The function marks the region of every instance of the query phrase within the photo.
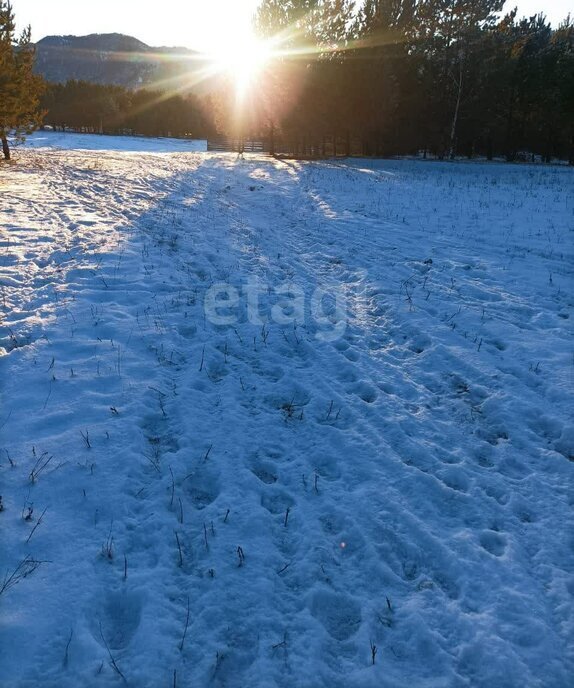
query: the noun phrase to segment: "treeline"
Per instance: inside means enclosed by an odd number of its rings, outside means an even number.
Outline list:
[[[215,125],[209,104],[194,95],[171,95],[156,91],[143,89],[132,91],[119,86],[108,86],[73,80],[63,84],[48,84],[41,101],[41,107],[45,112],[44,123],[56,129],[81,131],[95,133],[189,138],[206,138],[214,133]]]
[[[266,37],[280,36],[282,57],[269,65],[251,99],[249,121],[244,126],[298,140],[318,142],[327,135],[359,140],[363,154],[380,155],[427,153],[443,157],[463,155],[505,156],[510,160],[534,153],[547,160],[557,157],[574,162],[574,25],[569,17],[554,30],[542,15],[519,19],[515,10],[501,17],[504,0],[287,0],[264,0],[257,14],[258,31]]]

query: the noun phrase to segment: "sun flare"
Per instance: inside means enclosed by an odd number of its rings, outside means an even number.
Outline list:
[[[249,89],[271,58],[273,53],[270,43],[262,40],[253,34],[246,35],[244,34],[236,40],[228,41],[214,52],[211,57],[217,72],[229,76],[233,82],[238,98],[244,98]]]

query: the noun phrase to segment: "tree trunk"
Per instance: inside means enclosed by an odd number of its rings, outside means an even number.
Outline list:
[[[5,136],[2,136],[1,139],[2,144],[2,148],[5,160],[10,160],[11,156],[9,147],[7,139]]]
[[[449,148],[449,158],[454,160],[456,149],[456,133],[460,106],[463,86],[463,63],[461,57],[459,67],[459,76],[457,86],[457,96],[456,103],[451,126]]]
[[[487,160],[491,161],[493,158],[493,147],[494,149],[492,136],[489,133],[487,141],[487,150],[486,157],[487,155]]]
[[[506,140],[505,145],[506,151],[505,156],[507,161],[510,162],[514,160],[515,156],[515,142],[516,138],[515,134],[514,113],[515,86],[512,83],[511,92],[506,119]]]

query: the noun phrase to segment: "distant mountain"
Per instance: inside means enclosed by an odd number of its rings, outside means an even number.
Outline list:
[[[211,84],[196,84],[199,71],[205,67],[205,62],[197,52],[184,48],[162,47],[151,47],[131,36],[112,34],[93,34],[86,36],[47,36],[36,43],[36,72],[48,81],[63,83],[70,79],[83,80],[95,83],[120,85],[129,88],[155,87],[163,89],[176,88],[198,92],[209,90]]]

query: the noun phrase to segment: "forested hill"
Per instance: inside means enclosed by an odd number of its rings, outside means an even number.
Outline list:
[[[179,88],[185,79],[189,85],[189,91],[205,90],[205,84],[198,86],[192,76],[202,67],[198,53],[185,48],[151,47],[133,37],[120,34],[93,34],[86,36],[47,36],[36,43],[36,58],[35,71],[50,82],[63,83],[69,80],[78,80],[101,84],[117,85],[132,89],[154,85],[160,82],[175,83]]]

